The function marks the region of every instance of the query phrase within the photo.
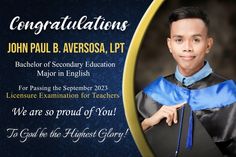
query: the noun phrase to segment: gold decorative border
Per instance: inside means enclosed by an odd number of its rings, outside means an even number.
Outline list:
[[[153,157],[154,155],[148,145],[144,137],[143,132],[140,126],[137,115],[137,111],[134,98],[135,98],[134,91],[134,80],[135,66],[138,53],[142,40],[149,25],[156,12],[161,5],[164,1],[165,0],[154,0],[149,7],[142,18],[135,32],[130,45],[127,56],[124,69],[123,78],[123,86],[122,84],[123,92],[122,90],[123,95],[123,99],[126,118],[132,135],[139,150],[144,157]]]

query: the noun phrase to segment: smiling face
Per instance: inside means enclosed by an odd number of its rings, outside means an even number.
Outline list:
[[[179,71],[180,71],[182,75],[186,76],[190,76],[197,72],[203,67],[206,54],[209,53],[211,47],[212,47],[213,43],[213,39],[209,37],[208,36],[208,30],[205,24],[201,19],[195,18],[186,18],[188,19],[183,19],[173,22],[172,22],[170,30],[170,38],[167,39],[167,43],[169,50],[172,54],[177,63]]]

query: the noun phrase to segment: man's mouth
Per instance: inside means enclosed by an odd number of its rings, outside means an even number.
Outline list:
[[[180,56],[180,58],[184,60],[189,61],[193,60],[196,56]]]

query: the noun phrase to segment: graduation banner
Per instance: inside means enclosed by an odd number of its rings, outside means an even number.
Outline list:
[[[80,156],[87,157],[124,157],[155,156],[145,138],[138,120],[137,111],[135,103],[135,95],[155,78],[163,72],[159,65],[164,63],[159,60],[152,61],[140,66],[141,61],[137,59],[145,59],[146,47],[153,50],[152,45],[163,45],[155,48],[155,52],[167,52],[165,43],[168,29],[166,21],[169,11],[177,7],[192,4],[186,1],[142,0],[98,0],[94,1],[78,0],[58,0],[54,1],[38,0],[27,0],[23,1],[11,0],[2,0],[0,7],[0,93],[0,156],[7,157],[76,157]],[[171,71],[175,64],[173,60],[168,59],[167,71]],[[146,33],[150,28],[158,39],[154,39]],[[157,65],[155,70],[149,67],[154,61]],[[148,69],[152,73],[145,81],[142,76],[148,76]],[[202,1],[199,5],[204,6],[206,1]],[[164,33],[162,37],[157,32]],[[160,60],[162,55],[157,53]],[[155,57],[155,55],[150,55],[149,58]],[[191,3],[197,5],[198,1]],[[157,16],[160,11],[161,16]],[[145,36],[145,44],[143,42]]]
[[[125,118],[122,96],[122,79],[124,66],[128,48],[137,25],[152,1],[84,1],[78,0],[66,1],[62,0],[56,1],[23,1],[9,0],[1,2],[1,20],[0,24],[1,32],[1,74],[0,129],[0,156],[12,156],[24,157],[30,156],[37,157],[47,156],[51,157],[62,156],[66,157],[79,156],[141,156],[132,137]]]

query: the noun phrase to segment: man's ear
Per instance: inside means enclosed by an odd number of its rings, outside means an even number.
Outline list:
[[[170,41],[172,39],[168,38],[167,39],[167,45],[169,49],[170,53],[172,53],[172,51]]]
[[[211,48],[212,48],[213,44],[213,42],[214,42],[212,37],[209,37],[207,40],[207,49],[206,53],[209,53]]]

